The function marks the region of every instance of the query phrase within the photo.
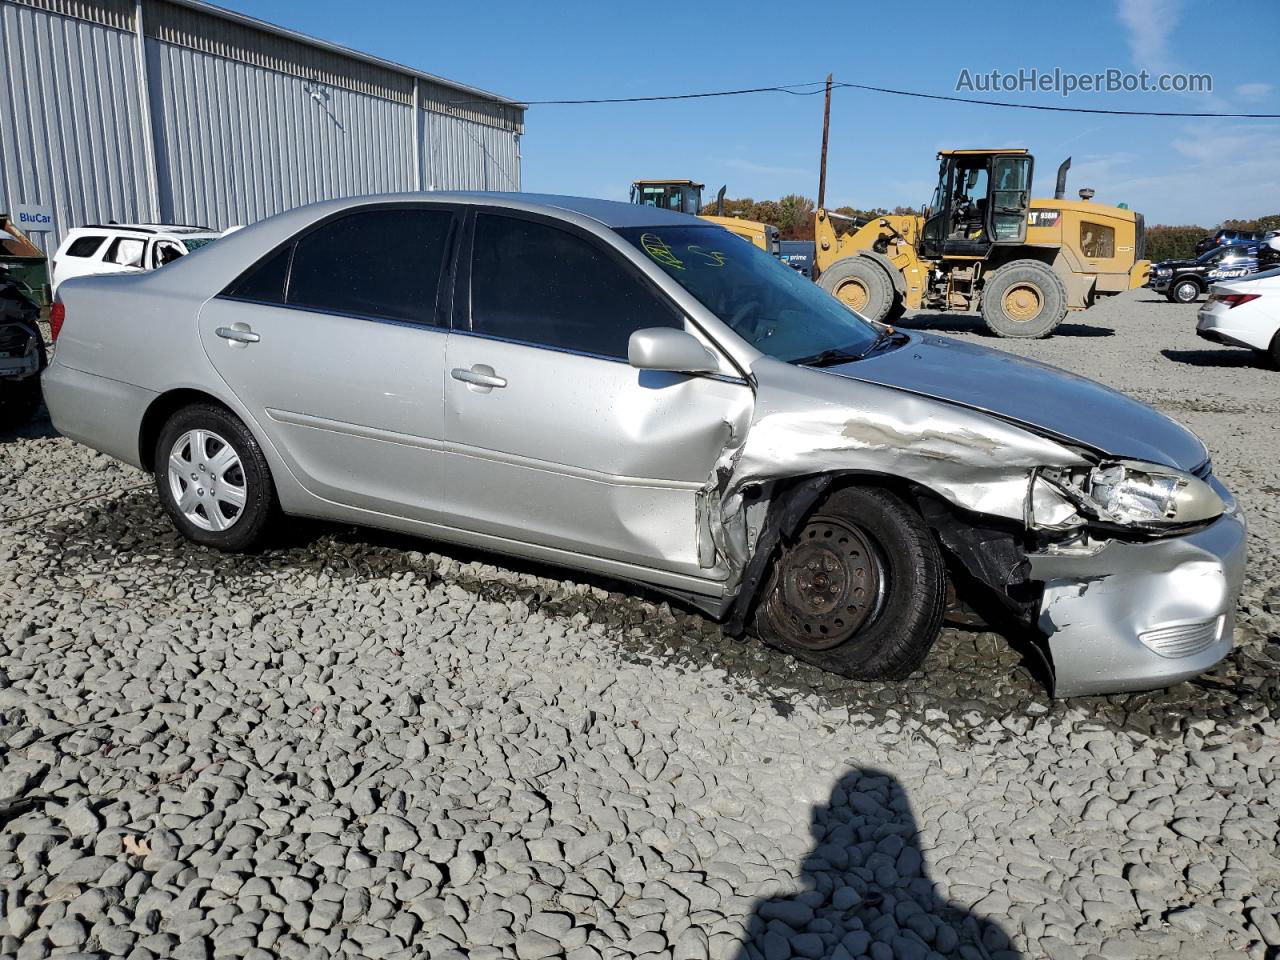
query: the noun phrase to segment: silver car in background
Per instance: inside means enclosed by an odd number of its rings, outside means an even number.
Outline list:
[[[254,548],[276,511],[388,528],[636,581],[667,592],[810,662],[854,678],[902,678],[921,663],[941,628],[948,583],[991,619],[1034,632],[1053,667],[1054,693],[1065,696],[1166,686],[1211,668],[1229,651],[1244,557],[1245,523],[1195,435],[1152,409],[1090,381],[1003,352],[870,324],[785,266],[715,225],[655,208],[594,200],[514,194],[411,194],[350,199],[307,206],[249,227],[149,275],[70,280],[59,290],[57,351],[42,384],[55,426],[67,436],[151,472],[172,522],[192,541],[228,551]]]

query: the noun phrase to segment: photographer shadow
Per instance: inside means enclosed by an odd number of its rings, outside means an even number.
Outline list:
[[[756,905],[734,960],[781,960],[792,957],[840,960],[931,960],[938,957],[960,957],[969,960],[1022,960],[1006,932],[997,924],[951,903],[938,894],[919,846],[918,830],[906,793],[894,777],[880,770],[864,769],[847,772],[833,789],[829,804],[813,807],[810,823],[814,846],[801,867],[801,880],[807,889],[797,895],[764,899]]]

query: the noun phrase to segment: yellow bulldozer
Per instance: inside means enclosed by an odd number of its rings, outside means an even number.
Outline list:
[[[1004,337],[1042,337],[1050,334],[1070,310],[1085,310],[1099,298],[1144,285],[1151,262],[1144,259],[1145,235],[1142,215],[1126,208],[1092,203],[1093,190],[1081,189],[1079,201],[1063,199],[1070,157],[1060,166],[1054,199],[1031,199],[1033,158],[1025,149],[941,150],[938,182],[929,205],[918,215],[891,215],[853,222],[842,236],[832,222],[845,218],[826,210],[816,211],[815,256],[819,285],[865,317],[878,321],[893,321],[907,308],[980,312],[990,330]]]
[[[702,193],[705,185],[691,180],[637,180],[632,183],[630,199],[632,203],[654,206],[698,216],[703,219],[721,226],[758,247],[776,256],[779,252],[779,230],[772,225],[723,215],[724,186],[718,192],[715,213],[703,212]]]

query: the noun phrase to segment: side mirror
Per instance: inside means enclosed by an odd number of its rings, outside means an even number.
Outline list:
[[[719,366],[714,356],[697,338],[682,330],[672,328],[656,327],[637,330],[630,335],[628,347],[628,362],[634,368],[681,373],[718,373]]]

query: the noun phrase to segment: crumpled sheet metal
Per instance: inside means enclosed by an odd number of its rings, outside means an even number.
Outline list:
[[[1054,695],[1065,697],[1164,687],[1205,671],[1231,650],[1234,607],[1244,574],[1246,527],[1241,513],[1233,510],[1203,530],[1189,535],[1144,542],[1109,541],[1090,554],[1046,553],[1029,555],[1031,578],[1045,582],[1039,625],[1047,638],[1055,673]],[[1141,633],[1172,625],[1202,622],[1223,617],[1219,640],[1194,656],[1163,658],[1153,653],[1138,639]]]
[[[814,404],[811,381],[798,384],[794,392],[776,381],[788,375],[770,367],[768,387],[761,389],[750,427],[741,443],[724,450],[711,481],[719,495],[720,517],[712,532],[721,554],[729,561],[732,585],[750,558],[759,529],[744,510],[744,490],[750,486],[793,477],[832,472],[881,474],[920,484],[959,507],[981,514],[1023,521],[1032,473],[1037,467],[1078,465],[1085,462],[1077,452],[1018,426],[968,408],[867,383],[840,378],[839,402]]]

